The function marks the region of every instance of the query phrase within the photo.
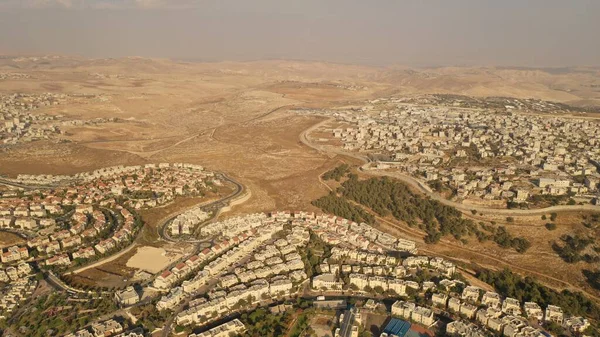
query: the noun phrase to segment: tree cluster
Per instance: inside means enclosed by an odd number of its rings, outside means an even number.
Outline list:
[[[595,289],[600,291],[600,270],[594,270],[596,271],[584,269],[582,272],[586,279],[587,283]]]
[[[342,183],[336,194],[332,193],[311,203],[326,212],[358,222],[373,224],[376,217],[358,205],[366,207],[381,217],[391,215],[397,220],[406,222],[410,226],[417,226],[427,233],[425,239],[425,243],[437,243],[443,236],[452,235],[455,239],[465,241],[465,237],[472,234],[477,236],[480,241],[492,240],[502,247],[507,248],[511,247],[521,253],[530,248],[531,244],[528,240],[522,237],[514,237],[503,227],[497,228],[490,226],[488,230],[491,234],[483,233],[472,220],[463,218],[462,213],[453,207],[447,206],[438,201],[423,197],[414,193],[404,183],[385,177],[361,180],[354,174],[348,174],[349,179]]]
[[[335,180],[339,182],[343,176],[347,174],[349,171],[350,166],[349,165],[344,163],[337,167],[324,173],[322,177],[326,180]]]
[[[542,285],[532,278],[528,277],[524,278],[512,272],[508,268],[501,271],[495,271],[485,270],[478,272],[477,277],[484,282],[493,286],[498,293],[505,297],[510,297],[515,298],[522,302],[535,302],[544,307],[548,305],[556,305],[561,307],[566,314],[577,315],[588,317],[596,320],[600,319],[600,307],[592,301],[579,292],[574,292],[567,290],[559,292]]]
[[[288,314],[279,315],[271,314],[266,308],[260,308],[248,314],[244,313],[239,319],[246,325],[247,330],[246,335],[248,336],[267,337],[284,336],[287,329]]]
[[[580,236],[576,234],[574,235],[563,235],[560,239],[561,243],[554,242],[552,246],[553,250],[567,263],[575,263],[580,261],[584,261],[588,263],[600,262],[600,257],[596,254],[590,254],[590,252],[584,252],[588,247],[590,245],[594,243],[594,239]],[[597,252],[599,249],[595,246],[592,250]]]
[[[531,246],[531,243],[526,239],[522,237],[514,237],[507,231],[505,227],[501,226],[495,230],[495,232],[493,235],[493,241],[503,248],[510,248],[508,247],[514,248],[517,252],[522,253],[526,252]]]
[[[324,211],[359,223],[364,222],[372,225],[375,221],[374,216],[363,209],[359,206],[350,203],[344,198],[337,196],[334,192],[311,202],[314,206],[318,207]]]
[[[427,243],[437,243],[444,235],[452,235],[459,240],[477,228],[471,220],[462,218],[462,213],[455,208],[444,205],[437,201],[424,198],[414,193],[404,184],[386,177],[363,180],[358,180],[357,175],[350,175],[349,179],[342,184],[341,194],[345,197],[371,209],[380,216],[391,215],[398,220],[406,222],[410,225],[417,225],[427,233],[426,239]]]

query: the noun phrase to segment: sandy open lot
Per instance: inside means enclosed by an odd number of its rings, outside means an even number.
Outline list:
[[[130,258],[126,264],[127,267],[139,269],[152,273],[157,273],[182,256],[180,254],[169,252],[161,248],[151,247],[142,247],[137,249],[137,252]]]

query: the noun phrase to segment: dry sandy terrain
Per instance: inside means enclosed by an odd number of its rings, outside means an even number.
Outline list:
[[[12,233],[2,231],[1,233],[0,231],[0,248],[4,248],[10,246],[23,243],[25,241],[20,237]]]
[[[299,116],[287,111],[293,107],[317,107],[350,106],[368,99],[393,94],[449,93],[479,96],[511,96],[523,98],[536,98],[582,105],[600,105],[600,70],[585,68],[560,71],[537,69],[479,68],[390,69],[311,62],[279,61],[239,63],[187,63],[133,58],[97,60],[60,58],[50,61],[43,60],[16,62],[10,59],[0,59],[0,72],[16,72],[31,75],[30,79],[0,80],[0,94],[53,92],[74,95],[93,95],[86,98],[72,97],[69,104],[42,108],[33,112],[86,120],[99,117],[116,117],[119,121],[95,125],[63,127],[67,134],[59,136],[66,142],[58,144],[54,139],[0,149],[0,174],[15,175],[19,173],[73,173],[111,165],[168,162],[186,162],[204,165],[209,169],[224,172],[251,189],[252,197],[225,215],[276,209],[312,209],[310,201],[329,192],[329,188],[319,180],[319,175],[338,164],[340,159],[319,153],[299,142],[299,134],[321,120],[315,117]],[[586,266],[565,264],[551,251],[549,243],[562,234],[582,230],[579,217],[564,217],[556,231],[548,233],[540,219],[519,220],[506,226],[513,234],[526,236],[535,244],[525,255],[501,249],[491,243],[479,244],[472,240],[469,246],[450,241],[434,246],[421,245],[422,250],[497,267],[507,265],[523,272],[534,273],[544,280],[561,286],[561,281],[566,280],[579,287],[585,287],[580,270]],[[183,200],[180,204],[142,213],[143,219],[152,225],[143,232],[138,252],[107,266],[82,273],[79,281],[105,279],[108,285],[132,276],[134,268],[156,270],[153,260],[162,258],[162,252],[148,245],[159,246],[167,250],[189,248],[155,244],[157,224],[166,217],[192,205],[195,201]],[[406,237],[423,238],[405,226],[386,228]]]
[[[137,249],[137,251],[127,262],[126,266],[131,268],[140,269],[152,273],[157,273],[167,266],[182,256],[180,254],[168,252],[161,248],[149,247],[142,247]]]

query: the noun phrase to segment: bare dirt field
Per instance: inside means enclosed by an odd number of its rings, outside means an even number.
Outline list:
[[[335,318],[335,313],[331,314],[317,314],[310,319],[310,326],[313,330],[316,337],[333,337],[332,330],[334,325],[333,322]]]
[[[384,314],[368,312],[369,313],[364,313],[364,322],[365,330],[370,332],[374,336],[379,336],[382,332],[385,327],[385,323],[387,323],[388,319],[388,315]]]
[[[21,237],[15,234],[9,232],[1,231],[0,232],[0,249],[6,247],[15,245],[20,244],[26,242]]]
[[[99,265],[94,268],[91,268],[77,274],[71,274],[66,276],[68,283],[80,288],[85,286],[96,287],[117,288],[121,288],[129,284],[137,269],[131,268],[126,266],[126,262],[134,255],[137,250],[138,249],[134,248],[113,261]]]
[[[127,261],[126,266],[132,268],[143,270],[153,274],[157,273],[167,266],[181,257],[181,254],[170,252],[168,252],[161,248],[151,247],[140,247],[132,257]]]

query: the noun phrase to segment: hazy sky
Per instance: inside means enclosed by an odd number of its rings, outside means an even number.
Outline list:
[[[538,66],[600,65],[600,0],[371,0],[71,0],[0,0],[0,54],[74,54],[93,57],[141,56],[215,60],[298,59],[382,65],[393,64],[414,66],[437,65],[493,65]]]

